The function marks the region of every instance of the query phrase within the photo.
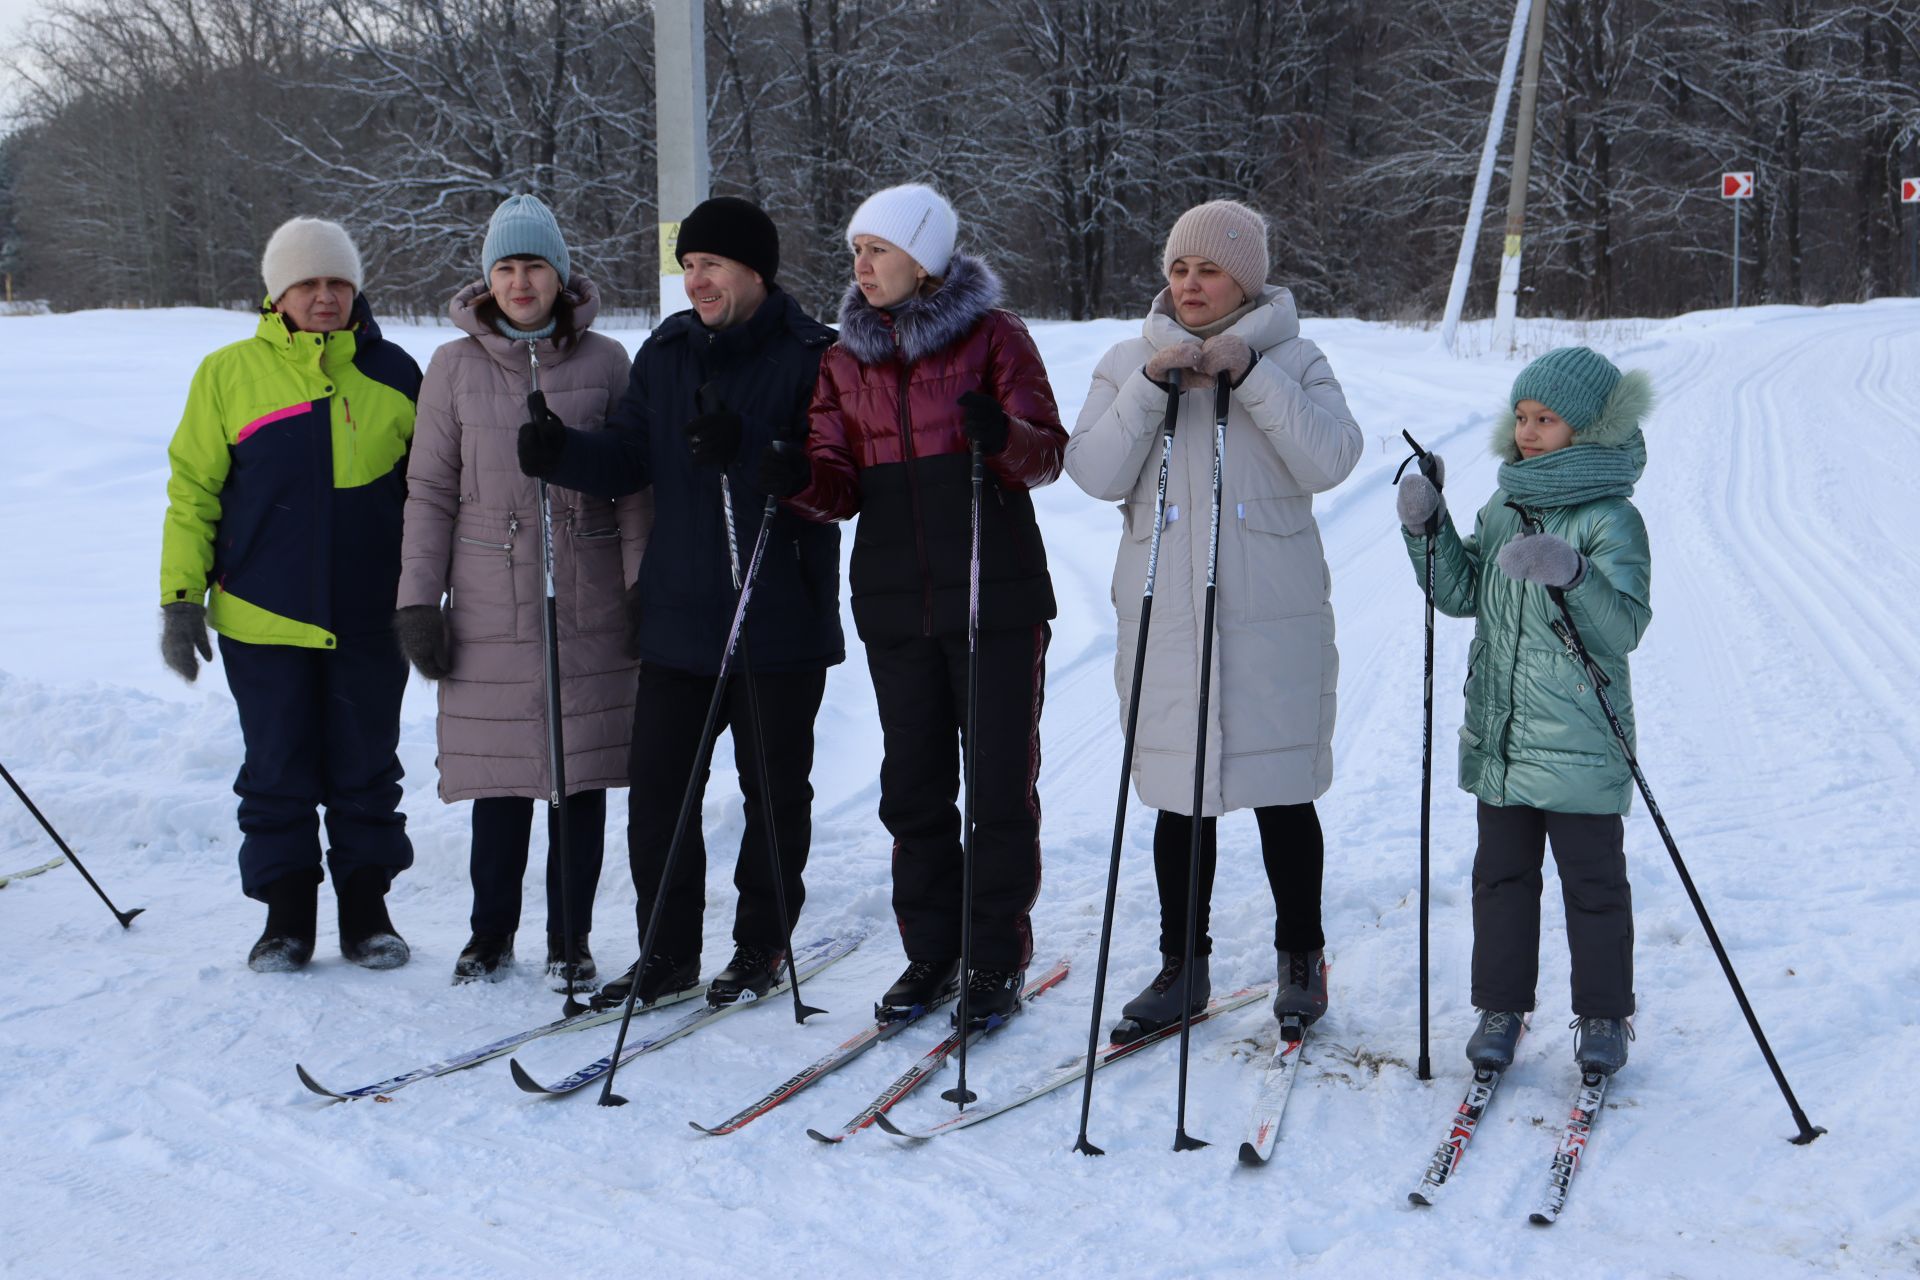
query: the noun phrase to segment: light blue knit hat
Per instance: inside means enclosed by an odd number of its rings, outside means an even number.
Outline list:
[[[1516,424],[1513,411],[1523,399],[1537,401],[1552,410],[1573,429],[1573,444],[1612,448],[1627,447],[1640,436],[1640,425],[1652,407],[1653,393],[1648,375],[1642,370],[1622,371],[1605,357],[1587,347],[1569,347],[1552,350],[1527,365],[1514,381],[1505,410],[1495,415],[1491,444],[1494,453],[1509,463],[1522,459],[1515,441]]]
[[[481,255],[483,277],[490,277],[492,267],[504,257],[531,256],[543,259],[553,267],[563,288],[569,281],[570,256],[552,211],[537,197],[530,194],[508,196],[495,211],[490,220]]]

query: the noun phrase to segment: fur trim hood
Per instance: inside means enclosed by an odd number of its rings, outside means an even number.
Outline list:
[[[942,350],[966,335],[1003,297],[1000,279],[984,261],[968,254],[953,254],[943,285],[930,294],[913,296],[890,309],[875,308],[867,301],[856,282],[849,286],[841,304],[839,341],[861,364],[880,364],[899,355],[909,364]]]
[[[1643,370],[1631,370],[1624,373],[1608,397],[1599,415],[1587,429],[1574,432],[1573,444],[1622,449],[1641,437],[1640,426],[1652,407],[1654,398],[1650,378]],[[1491,451],[1504,462],[1517,463],[1522,459],[1515,442],[1514,411],[1512,405],[1503,405],[1497,414],[1491,440]]]

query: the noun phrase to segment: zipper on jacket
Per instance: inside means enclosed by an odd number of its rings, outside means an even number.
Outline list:
[[[892,334],[896,353],[901,362],[898,384],[898,421],[903,450],[903,464],[907,467],[910,501],[910,512],[913,523],[918,567],[921,578],[923,602],[923,636],[933,635],[933,599],[930,564],[928,556],[917,472],[917,461],[912,442],[909,408],[910,367],[901,350],[897,328]]]

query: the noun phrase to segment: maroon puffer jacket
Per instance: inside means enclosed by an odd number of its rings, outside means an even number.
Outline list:
[[[956,254],[941,288],[887,311],[876,309],[853,287],[843,300],[839,341],[824,355],[813,401],[808,443],[813,482],[787,505],[817,522],[859,516],[849,572],[855,626],[865,642],[966,630],[971,540],[971,452],[957,399],[967,391],[990,394],[1010,417],[1007,448],[987,458],[981,527],[980,625],[984,629],[1024,627],[1052,618],[1056,610],[1043,544],[1028,491],[1057,479],[1067,438],[1040,357],[1022,321],[998,308],[1000,282],[979,259]]]

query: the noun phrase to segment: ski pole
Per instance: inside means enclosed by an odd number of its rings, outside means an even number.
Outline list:
[[[967,1050],[971,1035],[968,991],[971,985],[974,860],[974,828],[977,740],[978,648],[979,599],[981,575],[980,545],[984,474],[983,452],[977,439],[971,444],[971,537],[969,563],[968,660],[964,740],[964,795],[962,819],[962,881],[961,982],[958,1005],[960,1037],[958,1045],[958,1077],[956,1086],[941,1095],[962,1109],[977,1098],[966,1086]]]
[[[1621,746],[1630,771],[1652,817],[1746,1021],[1799,1130],[1791,1140],[1796,1145],[1806,1145],[1828,1131],[1824,1128],[1812,1125],[1795,1096],[1753,1010],[1684,861],[1606,691],[1611,680],[1586,647],[1569,608],[1562,588],[1547,588],[1560,616],[1551,624],[1572,658],[1584,668],[1610,727]],[[1516,510],[1530,532],[1541,532],[1542,521],[1518,503],[1509,500],[1506,505]]]
[[[775,822],[767,740],[764,733],[751,657],[750,640],[743,635],[740,653],[761,796],[760,805],[771,869],[776,906],[781,921],[796,1022],[803,1025],[808,1017],[826,1011],[802,1003],[799,978],[793,959],[793,919],[788,907]],[[720,477],[723,519],[733,586],[738,592],[742,584],[737,532],[729,478],[723,467]],[[700,388],[695,397],[702,412],[718,411],[718,398],[706,384]],[[769,528],[778,511],[778,499],[769,494],[763,507],[761,529]]]
[[[1087,1062],[1092,1063],[1099,1048],[1099,1033],[1117,894],[1117,884],[1129,790],[1131,766],[1136,740],[1139,703],[1165,511],[1170,458],[1180,403],[1180,370],[1171,371],[1154,505],[1154,524],[1150,540],[1123,741],[1123,753],[1088,1039]],[[1090,1069],[1084,1077],[1079,1133],[1073,1150],[1088,1155],[1104,1155],[1104,1151],[1089,1141],[1088,1131],[1094,1074]]]
[[[146,909],[140,906],[124,912],[116,908],[73,851],[35,805],[26,792],[4,766],[0,764],[0,774],[32,815],[46,831],[64,855],[78,870],[116,918],[124,929],[130,928],[131,921]]]
[[[1185,1123],[1193,996],[1193,981],[1199,900],[1199,866],[1204,834],[1203,804],[1216,597],[1225,435],[1231,406],[1231,387],[1224,377],[1216,378],[1216,407],[1204,614],[1201,636],[1201,649],[1187,894],[1187,913],[1182,982],[1182,1004],[1175,1151],[1194,1150],[1210,1144],[1187,1133]]]
[[[544,479],[537,480],[540,511],[540,539],[544,579],[542,630],[549,778],[549,856],[559,860],[561,877],[563,952],[566,980],[563,1014],[571,1018],[588,1008],[576,998],[575,983],[578,970],[577,943],[572,914],[572,883],[558,641],[552,510],[549,487]],[[536,339],[526,340],[530,364],[530,387],[526,402],[531,420],[539,421],[548,411],[540,383]]]
[[[748,559],[709,704],[675,826],[656,890],[653,904],[627,996],[609,1070],[598,1103],[602,1106],[623,1106],[629,1100],[613,1092],[613,1083],[636,1004],[641,977],[653,951],[666,897],[699,792],[726,693],[733,658],[738,646],[752,592],[763,560],[772,522],[763,521]],[[790,973],[793,969],[791,953],[788,958]]]
[[[1419,938],[1419,999],[1420,1045],[1417,1068],[1418,1079],[1431,1079],[1429,1020],[1430,851],[1435,621],[1435,545],[1441,519],[1437,509],[1425,526],[1424,589],[1425,605],[1422,770],[1420,805]],[[1418,444],[1407,430],[1402,433],[1414,452],[1407,462],[1417,461],[1420,474],[1440,490],[1443,479],[1437,459]],[[1404,461],[1394,477],[1396,486],[1409,463]]]

